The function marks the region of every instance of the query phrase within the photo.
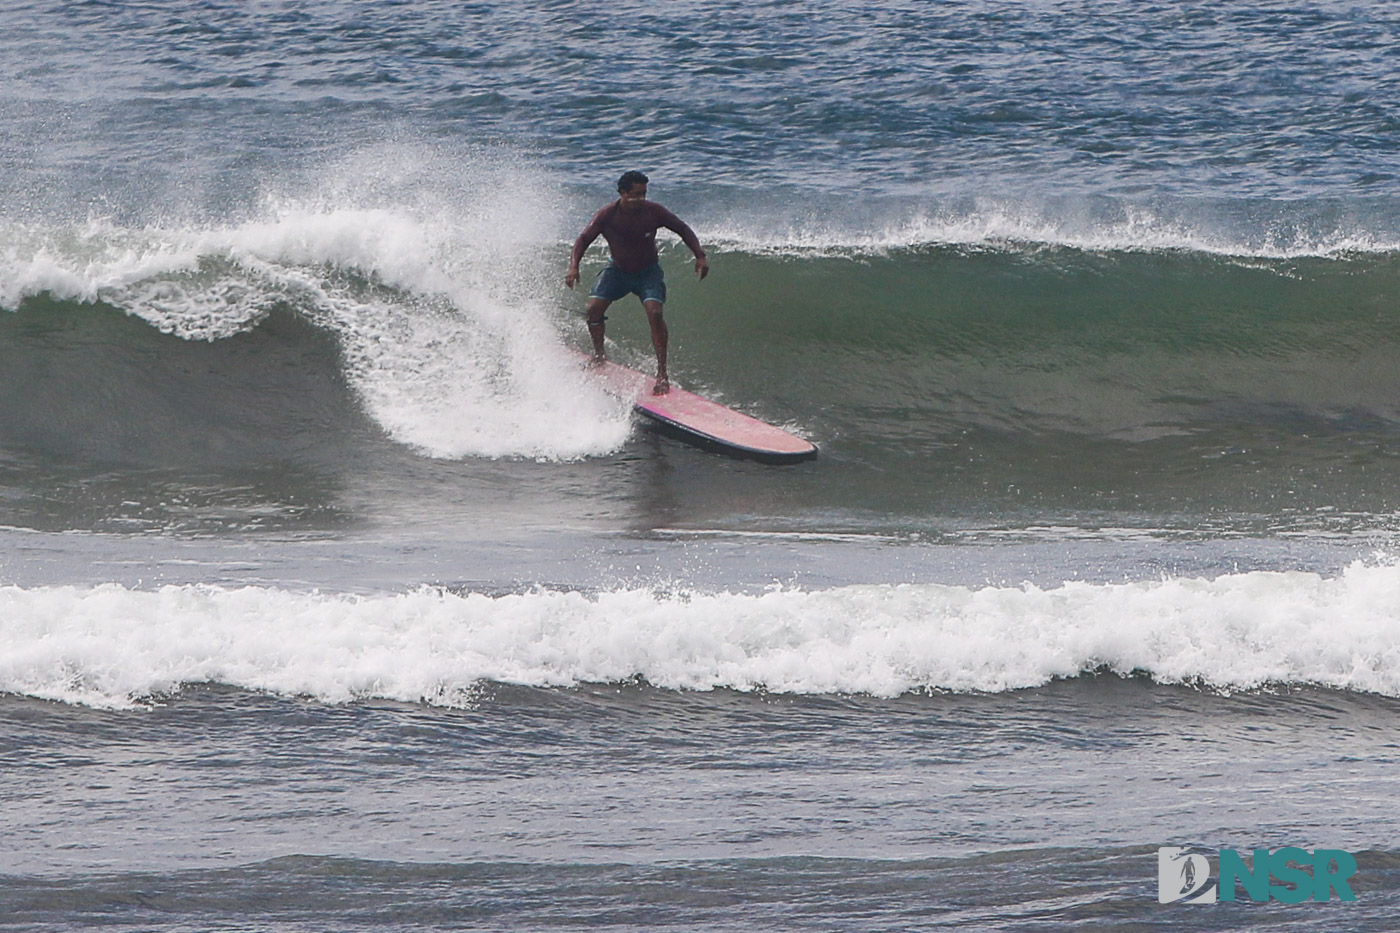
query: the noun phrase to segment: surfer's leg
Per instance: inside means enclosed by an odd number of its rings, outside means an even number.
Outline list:
[[[587,323],[590,336],[593,344],[595,360],[602,360],[606,358],[604,346],[605,320],[605,313],[611,302],[601,298],[591,297],[586,305]]]
[[[657,375],[653,393],[664,394],[669,390],[669,381],[667,371],[668,330],[663,314],[664,306],[660,301],[646,300],[644,306],[650,327],[653,346],[657,357]]]

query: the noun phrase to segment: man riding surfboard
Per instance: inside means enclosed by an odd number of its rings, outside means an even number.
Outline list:
[[[647,199],[648,177],[639,171],[628,171],[618,180],[619,199],[598,211],[574,243],[565,283],[571,289],[580,279],[579,264],[589,245],[602,234],[610,249],[610,262],[601,272],[591,290],[586,309],[588,326],[596,360],[606,360],[604,345],[605,313],[610,304],[630,293],[638,295],[647,315],[658,364],[654,394],[664,394],[670,390],[667,369],[668,330],[663,316],[666,290],[655,241],[657,230],[663,227],[677,233],[694,256],[696,273],[703,281],[709,270],[706,255],[693,230],[668,209]]]

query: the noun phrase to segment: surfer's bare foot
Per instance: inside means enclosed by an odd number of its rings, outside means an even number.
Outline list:
[[[670,390],[669,380],[663,376],[657,378],[654,384],[652,391],[653,395],[662,395],[667,394]]]
[[[590,356],[588,363],[589,367],[597,367],[601,366],[607,362],[607,358],[605,354],[600,353],[596,353]]]

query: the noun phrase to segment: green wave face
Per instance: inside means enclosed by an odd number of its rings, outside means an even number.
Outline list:
[[[1120,511],[1125,508],[1211,517],[1220,513],[1275,514],[1284,498],[1288,509],[1388,511],[1396,500],[1394,457],[1400,450],[1400,279],[1393,254],[1293,259],[1236,259],[1189,252],[1087,252],[1058,247],[987,249],[938,247],[849,256],[722,254],[709,280],[697,285],[679,263],[670,272],[674,370],[771,419],[793,423],[821,444],[826,460],[849,463],[860,475],[844,495],[876,510],[896,501],[913,510],[1011,508]],[[614,314],[614,333],[633,347],[646,347],[639,315]]]
[[[1065,523],[1190,528],[1385,527],[1400,501],[1400,334],[1393,298],[1400,290],[1392,253],[1288,259],[1232,258],[1187,251],[1088,251],[1055,246],[937,247],[871,252],[715,250],[712,275],[700,283],[676,249],[664,256],[670,287],[671,371],[681,384],[808,437],[822,448],[818,462],[774,473],[653,446],[640,431],[572,464],[530,466],[531,489],[572,502],[579,478],[610,458],[701,458],[658,522],[677,527],[742,527],[753,514],[778,531],[924,531],[972,526]],[[338,477],[454,474],[468,497],[474,474],[523,473],[513,459],[478,453],[427,461],[385,431],[358,384],[418,387],[430,353],[490,363],[480,397],[508,411],[522,381],[549,378],[550,357],[529,350],[537,341],[585,343],[577,293],[529,300],[539,322],[524,352],[482,352],[466,338],[484,338],[492,325],[520,329],[517,312],[479,316],[421,292],[381,284],[336,285],[346,273],[323,265],[298,272],[328,294],[336,286],[379,311],[343,321],[269,292],[271,313],[234,335],[210,340],[166,334],[119,308],[41,293],[0,317],[0,351],[9,406],[0,421],[0,450],[88,472],[108,465],[219,474],[280,464]],[[611,310],[608,333],[619,360],[647,367],[651,353],[645,317],[630,298]],[[393,370],[353,347],[384,345],[353,330],[381,320],[406,330]],[[424,431],[444,417],[465,421],[476,396],[461,393],[459,401],[414,415]],[[481,447],[510,449],[516,420],[482,418]],[[608,473],[609,496],[631,502],[642,492]],[[405,498],[428,501],[414,479],[402,482]]]
[[[1141,440],[1209,427],[1234,418],[1259,424],[1308,418],[1394,423],[1400,326],[1394,310],[1399,282],[1394,258],[1237,261],[1189,254],[1092,254],[1047,248],[1036,252],[923,250],[870,258],[768,258],[744,254],[723,256],[712,279],[672,289],[678,332],[698,373],[779,391],[794,385],[821,398],[822,409],[888,415],[929,434],[981,427],[1014,432],[1064,431],[1095,437]],[[873,438],[878,426],[857,416],[842,422]]]

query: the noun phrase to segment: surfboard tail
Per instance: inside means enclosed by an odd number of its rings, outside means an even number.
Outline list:
[[[612,393],[631,402],[636,410],[667,433],[700,447],[733,456],[774,464],[794,463],[816,458],[818,451],[816,445],[784,429],[730,408],[707,398],[672,385],[669,391],[661,395],[652,394],[656,378],[610,361],[596,363],[585,354],[579,354],[589,360],[589,371]]]

